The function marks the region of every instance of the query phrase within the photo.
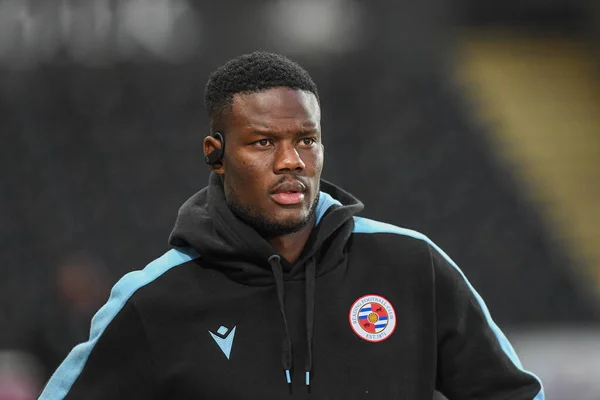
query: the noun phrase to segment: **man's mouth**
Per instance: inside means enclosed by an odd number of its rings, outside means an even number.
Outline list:
[[[293,205],[301,203],[304,199],[304,193],[296,192],[284,192],[280,193],[275,193],[270,196],[278,203],[282,205]]]
[[[302,203],[304,199],[306,188],[301,182],[297,181],[286,181],[276,187],[271,194],[271,196],[275,202],[281,205],[294,205]]]

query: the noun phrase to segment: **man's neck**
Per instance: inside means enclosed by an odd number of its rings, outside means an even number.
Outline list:
[[[300,256],[308,240],[315,223],[314,218],[310,223],[299,231],[291,234],[267,239],[273,248],[277,250],[280,255],[293,265],[296,262]]]

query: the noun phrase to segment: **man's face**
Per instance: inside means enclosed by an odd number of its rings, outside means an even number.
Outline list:
[[[321,143],[320,120],[320,108],[314,94],[287,88],[275,88],[256,93],[235,95],[231,112],[226,116],[225,129],[226,144],[223,165],[214,169],[224,178],[225,196],[232,211],[266,237],[280,236],[298,231],[312,221],[319,196],[319,182],[323,165],[323,147]]]

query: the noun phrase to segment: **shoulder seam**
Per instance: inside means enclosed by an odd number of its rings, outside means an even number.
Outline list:
[[[71,388],[83,370],[94,347],[108,326],[137,290],[149,284],[174,267],[195,259],[199,257],[198,253],[190,248],[175,248],[168,251],[160,257],[148,264],[145,268],[127,273],[113,286],[109,299],[92,318],[89,340],[74,347],[49,380],[38,400],[60,400],[67,396]]]
[[[389,233],[407,236],[424,241],[430,249],[430,256],[432,260],[431,251],[435,251],[441,255],[448,263],[453,268],[459,273],[471,291],[483,312],[488,324],[495,335],[502,349],[515,366],[522,371],[532,376],[539,382],[541,389],[534,400],[543,400],[544,396],[542,382],[536,375],[524,369],[522,364],[514,349],[504,334],[493,320],[489,311],[483,299],[473,287],[461,269],[447,254],[428,237],[416,231],[398,227],[390,224],[355,216],[355,227],[352,233]]]
[[[431,241],[427,236],[420,232],[413,230],[396,226],[391,224],[374,220],[368,218],[355,216],[354,219],[355,225],[352,233],[389,233],[404,236],[423,241],[429,244]]]

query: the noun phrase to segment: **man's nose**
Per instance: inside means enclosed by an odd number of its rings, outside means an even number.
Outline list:
[[[305,165],[296,148],[291,144],[281,144],[279,148],[276,152],[276,156],[274,168],[276,173],[287,172],[299,172],[305,170]]]

